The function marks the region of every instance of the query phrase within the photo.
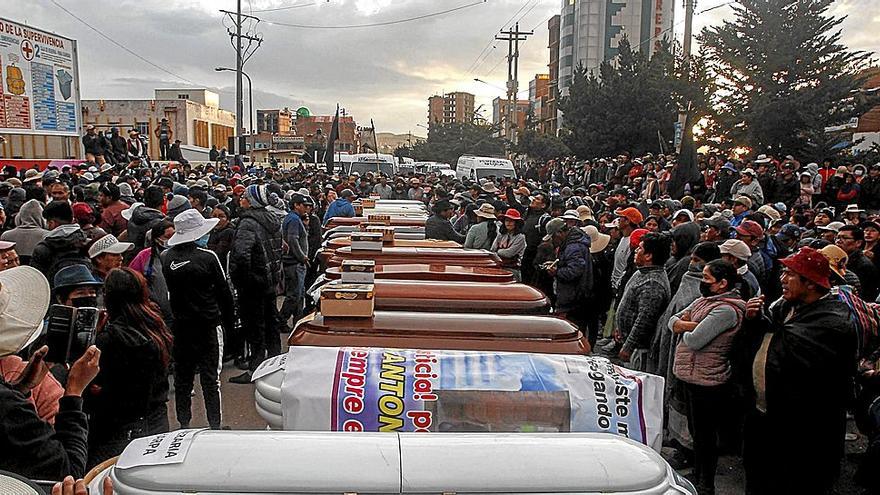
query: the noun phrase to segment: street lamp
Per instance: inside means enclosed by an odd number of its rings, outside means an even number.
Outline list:
[[[254,133],[253,110],[252,82],[247,72],[242,71],[242,75],[247,79],[248,83],[249,105],[249,115],[248,120],[250,129],[249,133],[252,137]],[[223,67],[217,67],[214,71],[221,72],[227,71],[232,72],[237,72],[236,69],[229,68]],[[253,141],[251,138],[251,148],[253,148]]]

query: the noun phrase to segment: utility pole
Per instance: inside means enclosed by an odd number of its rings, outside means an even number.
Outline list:
[[[685,24],[683,44],[684,77],[689,77],[691,52],[692,48],[692,38],[693,20],[696,4],[696,0],[683,0],[685,9]],[[680,135],[675,147],[675,152],[681,154],[683,150],[689,150],[693,148],[692,143],[693,138],[692,131],[694,123],[689,120],[691,106],[691,102],[687,102],[687,109],[680,109],[678,123],[679,128],[676,133]],[[685,159],[690,162],[690,156]]]
[[[242,14],[242,0],[237,0],[237,7],[235,12],[220,10],[232,22],[232,26],[226,26],[231,43],[236,53],[236,112],[235,147],[234,154],[244,155],[246,150],[244,133],[243,104],[243,68],[245,64],[264,41],[261,35],[252,31],[261,20],[253,15]],[[244,23],[251,25],[243,35],[242,30]],[[247,46],[243,46],[243,40],[247,42]],[[253,118],[252,114],[249,119]]]
[[[526,41],[528,36],[533,35],[533,31],[524,32],[519,30],[519,23],[516,23],[513,30],[501,31],[500,35],[495,36],[495,40],[508,41],[508,70],[507,93],[507,118],[504,126],[505,132],[505,137],[510,140],[515,145],[517,141],[517,136],[515,131],[516,125],[516,120],[517,102],[516,98],[518,91],[518,73],[519,41]]]

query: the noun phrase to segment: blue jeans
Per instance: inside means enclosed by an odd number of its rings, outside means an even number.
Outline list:
[[[295,263],[297,264],[285,264],[283,267],[285,296],[280,315],[281,319],[281,329],[287,328],[288,321],[292,315],[295,323],[302,317],[303,307],[304,285],[306,273],[306,264]]]

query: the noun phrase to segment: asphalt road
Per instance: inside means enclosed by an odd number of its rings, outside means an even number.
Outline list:
[[[254,406],[254,386],[250,384],[246,385],[230,384],[227,379],[242,372],[229,363],[224,369],[221,376],[222,424],[234,430],[259,430],[266,429],[266,422],[258,415]],[[720,460],[716,478],[716,494],[721,495],[738,495],[745,492],[745,480],[741,459],[735,456],[725,456]],[[837,486],[837,493],[843,495],[868,495],[869,492],[858,487],[852,480],[858,464],[860,455],[864,452],[866,444],[864,437],[860,435],[856,441],[846,443],[847,456],[842,467],[842,474]],[[192,427],[206,427],[207,423],[200,386],[196,378],[195,396],[193,398],[193,416]],[[173,392],[169,401],[169,417],[172,428],[177,428]],[[284,353],[287,349],[286,336],[281,336]],[[690,469],[682,469],[680,473],[686,476],[690,474]],[[855,426],[850,421],[849,430],[855,432]]]

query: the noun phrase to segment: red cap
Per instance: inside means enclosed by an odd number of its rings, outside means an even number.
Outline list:
[[[759,238],[763,237],[764,233],[764,229],[757,222],[750,220],[744,220],[740,225],[735,228],[736,232],[743,235],[747,235],[752,237]]]
[[[792,271],[826,289],[830,289],[829,277],[831,272],[828,260],[821,252],[809,247],[802,247],[798,252],[779,261]]]
[[[72,210],[74,218],[77,222],[88,220],[94,221],[93,215],[93,211],[90,205],[84,202],[77,202],[72,205]]]
[[[637,209],[633,207],[627,207],[629,208],[619,209],[615,210],[615,215],[626,218],[632,223],[636,225],[640,225],[643,221],[643,216],[641,212]]]
[[[236,185],[233,189],[233,194],[239,196],[245,193],[245,187],[242,185]]]
[[[521,214],[518,210],[511,208],[512,209],[508,209],[504,214],[503,217],[506,218],[517,221],[522,220]]]
[[[650,232],[649,230],[645,229],[635,229],[631,234],[629,238],[630,246],[631,250],[635,250],[635,249],[641,241],[642,237],[646,234]]]

